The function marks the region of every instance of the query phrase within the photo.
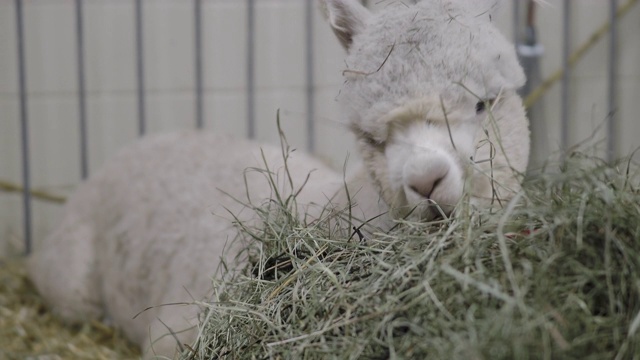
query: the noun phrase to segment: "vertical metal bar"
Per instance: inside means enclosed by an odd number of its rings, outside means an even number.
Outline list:
[[[76,32],[78,83],[79,126],[80,138],[80,161],[81,175],[82,179],[86,179],[88,175],[88,156],[87,135],[86,112],[85,83],[84,41],[83,22],[83,0],[76,0]]]
[[[196,102],[195,106],[196,124],[197,129],[202,129],[204,126],[203,99],[203,67],[202,34],[202,0],[194,0],[194,25],[195,23],[194,35],[195,45],[194,43],[195,55],[195,72]]]
[[[618,129],[617,118],[617,78],[616,74],[617,60],[617,39],[618,27],[616,14],[618,1],[616,0],[610,0],[610,20],[611,26],[609,44],[608,78],[608,126],[607,149],[607,158],[610,163],[616,158],[617,131]]]
[[[30,254],[32,246],[32,224],[31,191],[30,165],[27,104],[26,81],[26,68],[24,44],[24,32],[22,0],[15,0],[17,32],[18,68],[18,79],[20,102],[21,136],[23,196],[23,205],[25,253]]]
[[[520,35],[520,0],[513,0],[513,41],[516,45],[520,43],[521,42]]]
[[[307,148],[310,153],[315,152],[315,97],[314,68],[313,15],[313,9],[314,5],[312,1],[305,1],[306,34],[305,44],[306,50],[306,109],[307,131]]]
[[[247,118],[248,124],[247,131],[247,135],[249,139],[255,138],[255,0],[247,0],[247,62],[247,112]]]
[[[571,71],[569,63],[569,59],[571,51],[571,38],[570,34],[571,12],[571,0],[563,0],[563,13],[562,36],[563,42],[562,59],[563,73],[561,83],[561,118],[560,141],[563,152],[567,150],[569,146],[569,101],[570,81]]]
[[[138,115],[138,130],[140,136],[144,135],[146,131],[145,106],[144,70],[144,58],[143,35],[143,8],[142,0],[135,0],[135,26],[136,48],[136,53],[137,59],[136,66],[137,71]]]

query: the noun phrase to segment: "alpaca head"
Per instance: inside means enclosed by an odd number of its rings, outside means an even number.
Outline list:
[[[514,91],[524,84],[525,78],[512,46],[491,23],[495,0],[426,0],[411,6],[398,2],[390,3],[380,14],[372,14],[356,0],[321,0],[334,33],[347,51],[345,81],[339,97],[351,128],[355,134],[367,169],[386,203],[393,209],[403,209],[424,218],[431,218],[442,210],[449,214],[468,188],[472,196],[490,197],[497,192],[490,187],[469,183],[475,178],[482,182],[479,163],[489,159],[477,159],[484,140],[492,123],[511,133],[510,126],[524,128],[514,131],[527,137],[515,145],[526,149],[515,151],[526,160],[516,162],[516,171],[524,171],[529,144],[527,123],[520,99]],[[495,143],[489,152],[504,157],[512,150]]]

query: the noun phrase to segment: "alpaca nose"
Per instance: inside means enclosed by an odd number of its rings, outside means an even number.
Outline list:
[[[405,169],[405,184],[409,189],[424,198],[430,199],[435,188],[438,187],[449,172],[450,166],[446,159],[442,157],[437,157],[433,157],[423,158],[418,161],[410,162]]]

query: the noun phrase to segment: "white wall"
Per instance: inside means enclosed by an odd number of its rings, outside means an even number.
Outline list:
[[[69,0],[24,0],[29,129],[31,144],[31,167],[34,187],[66,192],[80,180],[74,1]],[[86,79],[90,170],[94,170],[119,148],[137,137],[137,112],[133,0],[84,0]],[[275,122],[276,109],[280,108],[282,122],[292,146],[305,148],[305,31],[304,0],[256,0],[256,102],[257,138],[269,142],[277,141]],[[193,9],[193,0],[144,0],[146,107],[149,133],[193,126],[195,119]],[[242,136],[246,133],[246,0],[203,0],[204,38],[204,104],[206,128]],[[335,99],[340,87],[344,53],[316,10],[314,24],[316,131],[317,153],[340,169],[347,151],[352,151],[351,138],[338,112]],[[14,1],[0,0],[0,179],[19,183],[21,179],[15,14]],[[633,106],[640,102],[640,7],[636,6],[620,24],[620,47],[618,68],[620,119],[618,154],[623,155],[640,145],[640,122]],[[607,111],[606,88],[607,40],[603,39],[576,67],[571,78],[571,143],[583,139],[604,121]],[[547,76],[561,66],[561,0],[549,0],[538,12],[539,38],[547,50],[541,61],[542,77]],[[608,16],[608,2],[603,0],[575,0],[571,31],[575,45],[583,42]],[[22,235],[22,207],[19,195],[0,193],[0,243],[9,238],[19,239]],[[544,157],[559,145],[559,85],[555,85],[544,98],[537,122],[543,121],[548,131],[543,140],[550,144],[537,156]],[[34,239],[41,239],[59,217],[59,206],[34,201]],[[511,1],[507,1],[502,16],[496,20],[507,36],[512,37]]]
[[[608,85],[607,70],[609,55],[609,38],[607,33],[585,56],[572,71],[570,80],[569,101],[569,147],[588,138],[600,126],[600,131],[596,132],[594,140],[606,140],[606,119],[609,111],[607,93]],[[635,109],[640,102],[640,17],[640,7],[636,4],[626,16],[618,22],[618,59],[616,75],[618,99],[617,118],[619,125],[616,137],[618,141],[616,148],[617,156],[624,156],[629,154],[640,145],[640,117]],[[541,63],[542,76],[546,77],[562,66],[562,1],[548,1],[549,5],[542,6],[538,15],[538,24],[539,38],[544,44],[546,51]],[[581,44],[585,43],[598,27],[607,22],[609,17],[609,1],[597,0],[579,0],[572,3],[571,25],[572,51]],[[559,82],[543,97],[541,114],[531,121],[545,121],[548,135],[546,141],[552,149],[558,149],[560,144],[561,93]],[[628,0],[617,0],[620,6]],[[604,156],[605,141],[600,152]],[[544,158],[545,150],[538,157]]]

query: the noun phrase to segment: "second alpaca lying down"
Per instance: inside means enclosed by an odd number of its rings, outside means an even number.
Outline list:
[[[230,266],[239,250],[232,215],[250,223],[253,213],[237,201],[247,201],[247,187],[252,201],[257,205],[274,196],[262,170],[267,162],[283,193],[290,192],[283,166],[282,150],[277,147],[257,144],[208,133],[185,132],[173,134],[150,136],[125,149],[80,187],[65,206],[65,216],[58,229],[41,244],[29,260],[31,278],[57,313],[69,321],[106,318],[123,330],[125,335],[147,351],[151,345],[151,341],[168,332],[167,327],[178,333],[182,343],[189,343],[193,335],[179,332],[196,324],[197,306],[159,306],[163,304],[186,302],[203,299],[211,287],[211,278],[225,255]],[[288,160],[288,168],[297,189],[310,177],[298,199],[302,212],[315,210],[313,203],[324,204],[327,200],[326,190],[335,191],[342,179],[337,174],[318,161],[306,155],[294,152]],[[176,342],[171,335],[153,344],[153,352],[168,357],[175,352]],[[143,312],[135,320],[133,315],[151,306],[158,306]]]
[[[526,169],[529,146],[528,123],[515,89],[525,82],[513,48],[491,24],[492,1],[424,1],[414,6],[389,6],[380,14],[372,14],[355,0],[322,0],[331,27],[348,52],[344,86],[339,97],[363,158],[362,170],[346,184],[354,202],[354,215],[363,220],[387,213],[376,224],[385,229],[397,217],[431,219],[441,211],[449,214],[467,191],[474,206],[489,206],[511,197],[519,188],[519,175]],[[237,214],[240,220],[252,221],[252,214],[231,198],[246,199],[246,185],[254,203],[266,201],[274,195],[263,173],[244,169],[264,166],[263,156],[272,171],[279,172],[281,190],[287,192],[281,148],[204,133],[182,133],[147,138],[126,149],[78,189],[65,208],[65,216],[58,228],[37,247],[29,262],[31,279],[55,311],[69,321],[107,317],[145,351],[145,356],[174,354],[176,342],[171,335],[156,339],[170,328],[176,332],[194,323],[197,309],[187,306],[184,311],[172,306],[152,308],[133,321],[133,315],[149,306],[202,299],[210,285],[209,275],[214,272],[223,257],[232,263],[239,249],[230,243],[236,233],[227,211]],[[294,151],[288,166],[296,189],[310,177],[297,199],[302,211],[312,214],[329,200],[347,206],[341,176],[309,156]],[[181,343],[190,343],[193,339],[194,330],[176,334]]]

